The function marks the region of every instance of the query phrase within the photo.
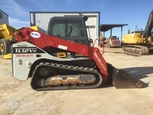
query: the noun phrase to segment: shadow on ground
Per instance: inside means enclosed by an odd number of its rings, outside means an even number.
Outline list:
[[[153,67],[132,67],[130,68],[125,68],[121,69],[123,70],[135,79],[142,82],[142,88],[145,88],[149,86],[149,83],[145,83],[142,79],[150,76],[147,75],[149,74],[153,74]],[[102,85],[101,88],[113,87],[112,86],[111,84],[104,84],[106,85]]]
[[[150,76],[147,75],[149,74],[153,74],[153,67],[134,67],[130,68],[124,68],[123,70],[125,71],[133,77],[138,80],[142,81],[143,88],[148,87],[149,83],[146,83],[141,80],[142,79]]]
[[[131,68],[123,68],[123,70],[124,70],[135,77],[136,79],[140,79],[148,77],[147,74],[153,74],[153,67],[133,67]]]

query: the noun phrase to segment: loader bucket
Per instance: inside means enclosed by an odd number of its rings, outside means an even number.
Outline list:
[[[138,80],[137,80],[129,74],[123,70],[119,69],[121,70],[115,68],[114,67],[112,76],[113,84],[116,88],[142,88],[142,82]]]

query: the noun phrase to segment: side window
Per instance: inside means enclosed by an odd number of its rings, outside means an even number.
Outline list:
[[[64,37],[66,36],[65,28],[66,30],[65,24],[61,23],[54,23],[52,33],[53,36],[57,36]]]
[[[77,20],[73,20],[73,21],[68,22],[68,36],[74,37],[85,36],[83,27],[82,22]]]
[[[82,20],[69,20],[65,19],[67,20],[53,20],[49,25],[48,34],[53,36],[64,37],[62,38],[75,37],[85,37],[85,32],[83,27]]]

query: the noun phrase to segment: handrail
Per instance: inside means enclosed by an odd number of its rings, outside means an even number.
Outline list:
[[[98,38],[96,38],[93,43],[93,47],[95,47],[96,41],[99,41],[100,40],[100,44],[97,46],[102,47],[101,55],[102,54],[104,53],[104,42],[105,41],[101,40]]]

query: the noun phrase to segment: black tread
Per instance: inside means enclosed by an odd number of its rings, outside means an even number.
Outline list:
[[[62,64],[43,62],[36,66],[35,71],[34,69],[33,76],[31,82],[31,87],[35,90],[39,91],[54,90],[59,90],[74,89],[87,89],[96,88],[100,86],[101,86],[102,82],[102,78],[101,74],[99,74],[97,70],[93,68],[87,68],[75,66],[64,65]],[[97,78],[97,80],[96,84],[89,85],[79,86],[65,86],[49,87],[41,87],[37,85],[38,80],[42,78],[39,78],[37,75],[38,72],[37,71],[40,66],[48,66],[53,68],[64,69],[70,70],[73,71],[83,72],[92,74],[96,74]]]
[[[124,55],[125,54],[136,56],[146,55],[149,54],[149,50],[148,47],[139,45],[126,45],[122,47]]]

